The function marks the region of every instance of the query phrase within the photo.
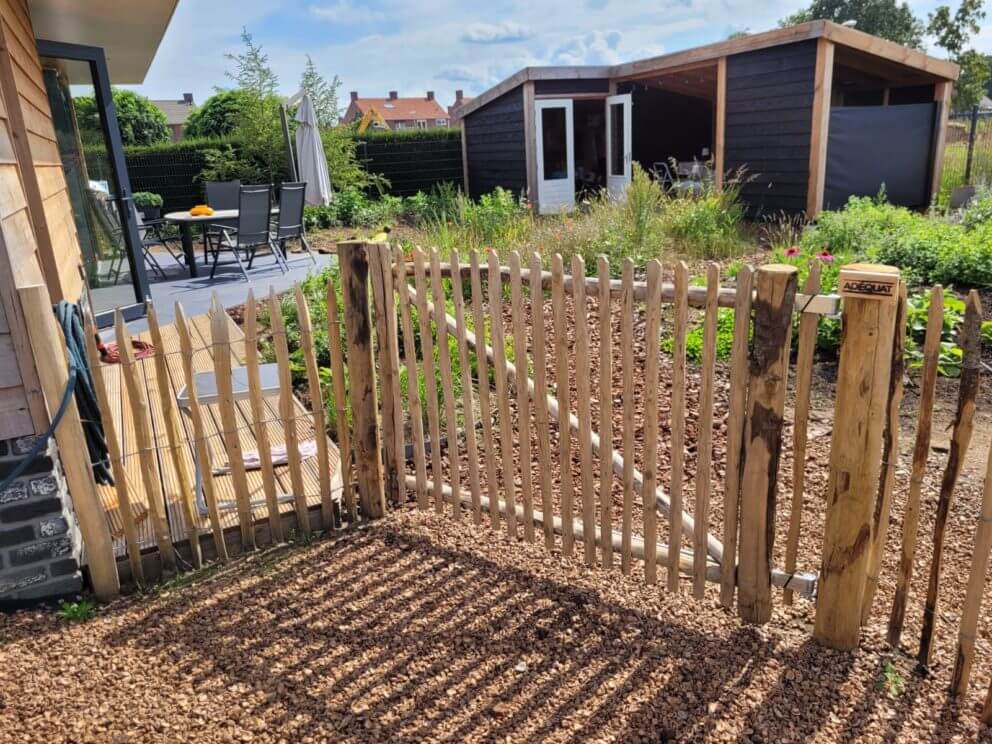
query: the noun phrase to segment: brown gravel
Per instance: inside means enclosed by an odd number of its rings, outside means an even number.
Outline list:
[[[700,604],[600,569],[590,570],[536,545],[509,541],[501,534],[405,507],[375,525],[298,550],[274,549],[242,560],[200,583],[148,599],[123,599],[105,608],[92,621],[71,626],[44,611],[0,618],[0,741],[90,742],[339,741],[729,741],[972,740],[979,733],[973,695],[959,712],[945,699],[946,673],[926,679],[913,676],[907,659],[886,654],[878,627],[869,628],[862,649],[852,655],[822,650],[809,640],[810,607],[776,608],[771,624],[761,628],[746,626],[710,598]],[[889,658],[906,682],[899,696],[890,696],[880,683]]]

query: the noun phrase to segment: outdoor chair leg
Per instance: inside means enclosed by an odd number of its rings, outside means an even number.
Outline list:
[[[147,265],[164,281],[168,278],[161,266],[148,248],[143,246],[143,254]]]
[[[301,243],[303,247],[309,256],[313,264],[317,266],[317,261],[315,255],[312,250],[305,236],[301,232],[300,239]]]
[[[288,262],[280,242],[270,239],[269,244],[271,250],[282,273],[286,273],[288,270]]]

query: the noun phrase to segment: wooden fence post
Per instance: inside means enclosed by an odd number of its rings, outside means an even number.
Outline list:
[[[356,462],[356,475],[363,520],[376,519],[384,517],[385,507],[384,478],[381,454],[375,374],[371,336],[372,323],[369,300],[369,272],[368,245],[363,241],[346,241],[336,244],[343,287],[347,353],[350,375],[350,397],[354,420],[354,437],[353,446]]]
[[[839,286],[843,299],[843,331],[840,352],[830,464],[830,482],[814,634],[815,639],[823,645],[842,650],[854,649],[859,641],[862,608],[872,534],[872,520],[881,464],[882,439],[888,395],[892,348],[900,277],[898,269],[882,265],[852,264],[842,269]]]
[[[385,492],[392,503],[398,504],[402,501],[405,488],[401,475],[403,468],[405,444],[402,432],[402,412],[399,392],[399,359],[392,259],[390,248],[387,243],[368,243],[367,252],[375,311],[374,318],[378,347],[379,378],[381,382],[381,421],[384,455]]]
[[[738,611],[743,620],[755,623],[766,623],[771,617],[771,559],[773,550],[778,466],[782,443],[782,429],[792,325],[792,318],[798,273],[795,266],[772,264],[759,267],[754,276],[756,295],[754,302],[754,343],[751,351],[744,442],[745,453],[740,494],[740,528],[738,582]]]
[[[119,594],[120,586],[110,532],[88,458],[88,451],[75,400],[71,399],[61,421],[55,430],[55,437],[73,505],[85,546],[93,589],[98,600],[106,602]],[[56,323],[49,294],[44,285],[31,285],[18,290],[39,375],[41,387],[50,412],[54,414],[62,398],[68,378],[65,341]]]

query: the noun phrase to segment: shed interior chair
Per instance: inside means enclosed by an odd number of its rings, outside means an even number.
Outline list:
[[[213,279],[220,263],[220,253],[230,251],[234,260],[225,263],[237,264],[245,280],[248,280],[247,269],[251,268],[255,258],[260,249],[268,248],[272,253],[281,271],[286,272],[288,267],[279,247],[270,234],[271,186],[240,186],[236,228],[221,224],[211,224],[207,233],[210,251],[214,258],[209,278]]]
[[[298,240],[315,266],[317,262],[315,256],[306,238],[304,226],[304,211],[306,182],[295,182],[293,183],[283,183],[280,188],[279,201],[279,212],[274,224],[272,239],[277,245],[284,259],[289,255],[285,245],[291,240]]]
[[[207,205],[216,210],[237,210],[239,205],[241,183],[238,179],[230,181],[211,181],[205,182],[205,196]],[[220,220],[204,227],[203,234],[204,260],[208,262],[207,250],[209,242],[207,234],[213,231],[213,225],[225,225],[229,227],[236,227],[236,220]]]

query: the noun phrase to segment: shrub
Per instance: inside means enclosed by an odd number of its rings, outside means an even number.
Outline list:
[[[711,259],[724,258],[739,254],[743,245],[740,230],[743,219],[743,209],[739,201],[739,188],[734,184],[728,184],[720,191],[712,185],[706,185],[701,192],[685,191],[671,194],[664,202],[660,217],[662,231],[668,238],[675,251],[699,258]]]
[[[961,223],[967,229],[974,229],[992,221],[992,189],[982,189],[972,200],[961,213]]]
[[[158,194],[151,192],[141,191],[133,192],[132,196],[135,206],[139,208],[156,207],[162,207],[164,203],[163,198]]]
[[[728,361],[732,353],[735,320],[734,315],[734,310],[730,308],[720,308],[717,317],[716,352],[717,360]],[[700,322],[692,327],[686,334],[686,357],[688,361],[698,364],[702,362],[704,338],[704,324]],[[667,353],[672,353],[674,349],[674,337],[664,337],[661,343],[662,350]]]
[[[170,132],[165,114],[146,97],[131,90],[113,88],[112,97],[123,145],[148,145],[169,140]],[[81,137],[84,144],[101,144],[105,142],[97,104],[94,96],[74,96],[73,101]]]
[[[203,104],[192,111],[187,118],[184,131],[184,137],[223,137],[228,135],[234,130],[245,99],[246,93],[240,90],[222,90],[209,97]]]

